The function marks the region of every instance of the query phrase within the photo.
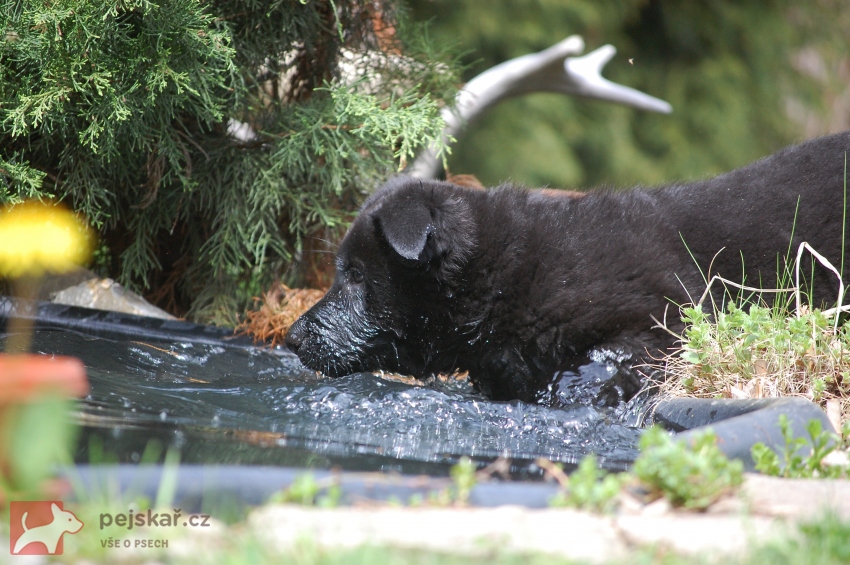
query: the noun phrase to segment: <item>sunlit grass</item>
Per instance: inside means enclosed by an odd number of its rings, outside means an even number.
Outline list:
[[[850,325],[841,323],[848,308],[844,303],[844,286],[840,283],[836,307],[823,311],[806,303],[800,279],[802,253],[806,250],[841,281],[839,271],[804,242],[798,251],[795,263],[780,280],[787,284],[784,288],[762,291],[716,277],[710,281],[726,284],[726,305],[703,301],[710,296],[708,288],[697,304],[683,306],[681,311],[686,330],[679,337],[681,345],[679,351],[660,359],[658,365],[665,377],[660,386],[662,394],[703,398],[762,398],[798,396],[814,401],[824,407],[837,430],[850,418]]]

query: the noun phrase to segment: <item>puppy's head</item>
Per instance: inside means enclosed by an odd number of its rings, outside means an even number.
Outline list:
[[[462,279],[464,266],[475,249],[475,225],[468,200],[470,190],[435,181],[421,181],[402,177],[391,181],[366,201],[342,242],[336,258],[336,272],[333,284],[323,299],[296,321],[287,335],[286,344],[306,366],[330,376],[340,376],[360,371],[385,370],[419,376],[452,368],[435,367],[434,341],[439,339],[440,328],[450,323],[452,290]]]

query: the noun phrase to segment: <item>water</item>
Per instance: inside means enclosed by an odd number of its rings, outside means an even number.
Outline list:
[[[591,451],[597,454],[603,467],[620,470],[634,460],[640,430],[622,423],[613,409],[594,406],[593,393],[616,368],[597,361],[562,380],[552,394],[563,395],[554,408],[514,402],[492,402],[475,393],[466,382],[434,382],[422,387],[361,373],[332,380],[303,369],[295,357],[285,352],[197,344],[114,341],[65,331],[38,331],[34,338],[33,351],[76,356],[85,362],[92,391],[80,404],[77,417],[85,426],[76,456],[82,463],[102,456],[102,450],[121,461],[138,461],[143,450],[153,440],[180,448],[182,461],[206,463],[267,464],[305,467],[392,471],[441,475],[462,456],[469,456],[483,464],[501,456],[513,460],[512,473],[520,476],[538,473],[533,462],[538,456],[572,465]]]

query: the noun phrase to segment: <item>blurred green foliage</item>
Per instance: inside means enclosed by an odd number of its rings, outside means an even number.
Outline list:
[[[306,239],[338,235],[364,194],[400,168],[419,146],[440,143],[442,99],[454,97],[453,59],[431,40],[424,28],[407,22],[396,1],[316,0],[281,2],[266,0],[167,0],[63,0],[55,2],[0,0],[0,204],[30,198],[62,200],[87,216],[102,238],[99,267],[168,310],[206,321],[234,323],[234,315],[275,278],[284,276],[290,284],[304,281],[300,260]],[[232,119],[249,125],[257,135],[238,139],[227,132]]]
[[[632,478],[626,473],[609,473],[598,467],[596,455],[591,453],[583,458],[576,469],[568,478],[567,488],[561,490],[548,502],[551,507],[572,507],[602,513],[612,512],[616,507],[618,497],[625,484]]]
[[[829,430],[825,430],[819,420],[810,420],[806,427],[809,438],[795,437],[787,416],[783,413],[779,418],[779,424],[784,442],[783,446],[775,450],[760,442],[753,445],[751,451],[756,470],[764,474],[789,478],[847,478],[850,465],[850,454],[847,450],[850,445],[850,423],[845,423],[843,434],[837,434]],[[825,463],[826,458],[837,451],[838,455],[834,459],[832,464]]]
[[[846,30],[850,28],[850,12],[838,0],[743,2],[728,0],[704,2],[645,0],[537,0],[532,2],[456,0],[412,0],[417,19],[433,18],[434,35],[457,41],[467,50],[467,80],[497,63],[546,48],[572,34],[580,34],[586,41],[586,52],[610,42],[619,52],[602,73],[609,79],[671,102],[673,115],[652,114],[608,103],[551,94],[538,94],[507,101],[482,118],[455,146],[448,165],[453,173],[474,174],[489,186],[509,179],[532,186],[589,187],[600,184],[626,186],[698,178],[726,171],[771,153],[799,139],[847,127],[846,95],[850,61],[846,55]]]
[[[331,508],[339,506],[342,495],[342,490],[337,478],[333,478],[329,481],[316,480],[310,473],[296,477],[290,486],[272,496],[269,502],[279,504],[295,504],[325,508]]]
[[[48,480],[54,472],[56,465],[66,464],[69,459],[68,446],[73,445],[77,434],[77,428],[69,422],[69,413],[72,407],[71,401],[60,396],[46,395],[30,401],[3,407],[0,432],[3,436],[4,452],[0,455],[3,459],[4,469],[0,475],[0,492],[3,496],[36,497],[42,494]]]
[[[675,506],[693,509],[705,509],[725,494],[732,492],[743,483],[743,463],[739,460],[729,460],[717,446],[717,436],[709,429],[691,439],[691,444],[675,440],[663,429],[655,427],[646,431],[640,441],[641,455],[636,459],[631,472],[652,495],[665,497]]]

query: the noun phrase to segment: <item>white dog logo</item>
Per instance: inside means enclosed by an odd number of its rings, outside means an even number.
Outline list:
[[[50,510],[52,514],[52,522],[29,528],[26,523],[29,512],[23,512],[21,519],[22,532],[15,542],[12,554],[19,554],[32,543],[42,543],[47,550],[46,554],[55,555],[60,541],[64,533],[77,533],[84,525],[72,512],[62,509],[56,502],[50,504]]]

